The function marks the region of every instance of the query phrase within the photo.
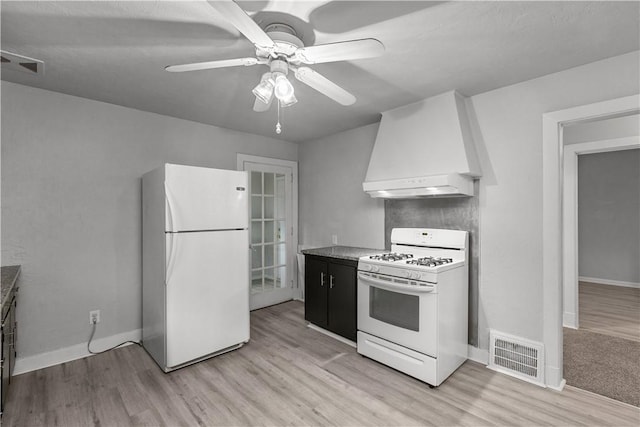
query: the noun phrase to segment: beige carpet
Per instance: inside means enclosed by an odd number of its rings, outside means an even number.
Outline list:
[[[629,340],[588,331],[564,328],[564,374],[567,384],[621,401],[636,406],[640,406],[640,342]]]

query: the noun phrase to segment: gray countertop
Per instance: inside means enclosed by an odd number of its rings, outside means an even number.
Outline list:
[[[0,310],[4,307],[7,297],[15,285],[21,269],[19,265],[13,266],[6,266],[0,267],[1,284],[0,295]]]
[[[344,246],[330,246],[332,247],[327,247],[307,249],[300,251],[305,255],[313,255],[334,258],[356,261],[363,256],[384,253],[388,251],[380,249],[375,249]]]

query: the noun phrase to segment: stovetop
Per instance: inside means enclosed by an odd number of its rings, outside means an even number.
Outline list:
[[[453,230],[418,228],[393,228],[391,234],[391,247],[389,252],[385,253],[360,257],[358,263],[358,270],[371,273],[401,277],[416,278],[431,278],[445,271],[464,266],[468,253],[468,235],[466,231]]]
[[[401,277],[414,277],[406,272],[417,271],[436,273],[460,266],[464,264],[464,259],[457,258],[451,255],[449,250],[421,251],[419,250],[414,253],[400,252],[390,252],[376,255],[364,256],[359,259],[358,269],[362,271],[394,275]]]

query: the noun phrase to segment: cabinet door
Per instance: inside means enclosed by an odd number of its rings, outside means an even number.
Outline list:
[[[327,300],[328,278],[328,267],[327,263],[316,258],[307,256],[305,260],[305,319],[308,321],[321,327],[327,327]]]
[[[17,339],[17,324],[16,320],[17,300],[17,296],[18,295],[14,296],[12,307],[10,313],[10,329],[11,336],[9,346],[9,351],[7,356],[9,360],[9,381],[11,384],[11,377],[13,374],[17,353],[17,347],[16,349]]]
[[[1,367],[2,380],[1,393],[0,410],[4,413],[4,405],[8,389],[10,373],[9,362],[9,354],[10,350],[9,345],[11,339],[9,335],[11,331],[11,327],[9,324],[10,313],[7,313],[5,319],[2,319],[1,337],[2,341],[1,360],[2,360]]]
[[[330,263],[329,268],[328,321],[329,330],[356,342],[357,321],[356,304],[356,268],[351,266]]]

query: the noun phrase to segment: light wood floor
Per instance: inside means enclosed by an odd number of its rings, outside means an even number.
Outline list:
[[[590,331],[632,340],[640,341],[640,289],[583,282],[579,282],[579,328]]]
[[[253,312],[251,316],[251,342],[241,349],[169,374],[163,374],[146,353],[139,346],[130,346],[92,357],[17,376],[13,382],[4,421],[6,426],[73,425],[190,425],[474,425],[594,425],[639,425],[640,412],[637,408],[570,387],[560,393],[533,385],[492,371],[477,363],[467,362],[437,389],[430,389],[427,385],[359,355],[350,347],[306,327],[303,318],[303,303],[290,302]]]

